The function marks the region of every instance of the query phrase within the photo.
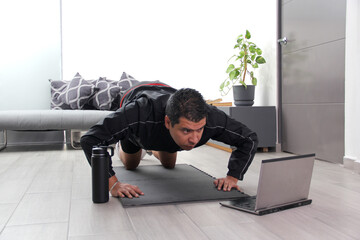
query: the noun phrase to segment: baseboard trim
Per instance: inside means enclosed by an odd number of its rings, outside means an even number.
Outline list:
[[[360,160],[355,157],[349,156],[344,156],[343,159],[343,164],[345,168],[352,170],[355,172],[360,173]]]
[[[207,142],[206,145],[216,148],[221,150],[226,151],[231,153],[232,151],[232,149],[228,147],[223,146],[209,142]]]

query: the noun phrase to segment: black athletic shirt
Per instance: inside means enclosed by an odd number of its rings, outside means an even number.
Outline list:
[[[126,92],[122,97],[120,108],[92,127],[81,139],[81,145],[89,162],[91,162],[92,147],[99,144],[107,145],[115,143],[120,140],[128,139],[136,145],[144,149],[149,150],[172,152],[176,152],[182,150],[174,141],[164,123],[166,102],[167,103],[168,98],[177,90],[167,85],[159,82],[141,82]],[[233,119],[217,108],[209,105],[209,112],[203,134],[201,139],[195,147],[203,145],[210,139],[216,140],[235,147],[230,157],[228,164],[228,173],[226,174],[242,180],[244,175],[252,161],[258,145],[257,135],[243,124]],[[110,160],[109,167],[109,178],[115,174],[112,168],[112,164]]]

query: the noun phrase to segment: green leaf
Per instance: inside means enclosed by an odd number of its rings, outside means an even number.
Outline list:
[[[239,77],[239,71],[237,70],[233,70],[235,71],[231,71],[229,74],[230,80],[232,80],[236,78],[238,75]]]
[[[233,58],[237,56],[235,55],[233,55],[233,56],[229,58],[228,62]]]
[[[249,48],[249,50],[251,53],[255,53],[256,50],[254,46],[252,44]]]
[[[256,51],[258,55],[261,55],[262,54],[262,50],[259,48],[257,48]]]
[[[253,69],[254,68],[258,68],[258,64],[257,63],[253,63],[255,64],[252,64]]]
[[[259,64],[261,64],[266,63],[265,59],[261,56],[259,56],[256,58],[256,62]]]
[[[257,84],[257,78],[252,78],[252,83],[255,87]]]
[[[253,78],[254,74],[252,70],[250,73],[251,78]]]
[[[249,31],[247,30],[246,29],[246,33],[245,37],[246,39],[250,39],[251,37],[251,35]]]
[[[237,43],[240,44],[242,43],[242,39],[237,39]]]
[[[244,51],[240,51],[239,55],[239,59],[240,58],[244,57],[245,53]]]
[[[239,44],[236,44],[234,47],[234,49],[239,47]]]
[[[224,87],[224,83],[226,82],[223,82],[220,86],[220,90],[222,91]]]
[[[251,60],[254,61],[256,56],[256,54],[255,54],[251,56]]]
[[[231,72],[235,67],[233,64],[230,64],[227,69],[226,72],[227,73]]]
[[[248,58],[247,63],[251,64],[252,63],[250,59],[249,60]]]

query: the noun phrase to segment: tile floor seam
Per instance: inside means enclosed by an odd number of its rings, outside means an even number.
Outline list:
[[[181,209],[181,211],[189,220],[193,225],[194,223],[194,227],[195,225],[196,227],[203,235],[204,236],[208,239],[211,240],[210,236],[208,236],[208,235],[202,228],[202,227],[197,224],[186,212],[187,211],[184,211],[177,203],[176,206],[179,209]]]
[[[138,240],[141,239],[140,235],[137,233],[135,225],[132,220],[129,214],[129,213],[125,207],[124,210],[126,213],[126,215],[130,223],[132,230],[133,231],[135,235]]]
[[[73,184],[74,176],[75,172],[74,174],[74,169],[72,169],[71,180],[71,184],[69,204],[68,218],[67,225],[67,239],[69,239],[70,235],[69,237],[70,231],[70,221],[72,205]],[[72,159],[72,168],[74,168],[74,162]]]
[[[25,195],[29,194],[27,193],[31,186],[31,185],[34,181],[41,168],[39,168],[32,178],[32,180],[27,187],[19,201],[18,200],[17,204],[12,213],[9,217],[4,225],[4,227],[0,233],[0,237],[1,235],[6,228],[6,227],[10,227],[12,226],[8,226],[8,224],[10,220],[11,219],[18,208],[20,204],[23,200],[25,196]]]

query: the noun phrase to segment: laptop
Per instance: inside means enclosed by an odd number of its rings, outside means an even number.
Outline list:
[[[263,160],[261,166],[258,187],[256,196],[248,196],[250,195],[233,200],[222,202],[219,203],[223,206],[228,207],[258,215],[263,215],[305,205],[311,204],[312,200],[308,198],[314,163],[315,158],[315,154],[307,154],[305,155],[293,156],[273,159]]]

